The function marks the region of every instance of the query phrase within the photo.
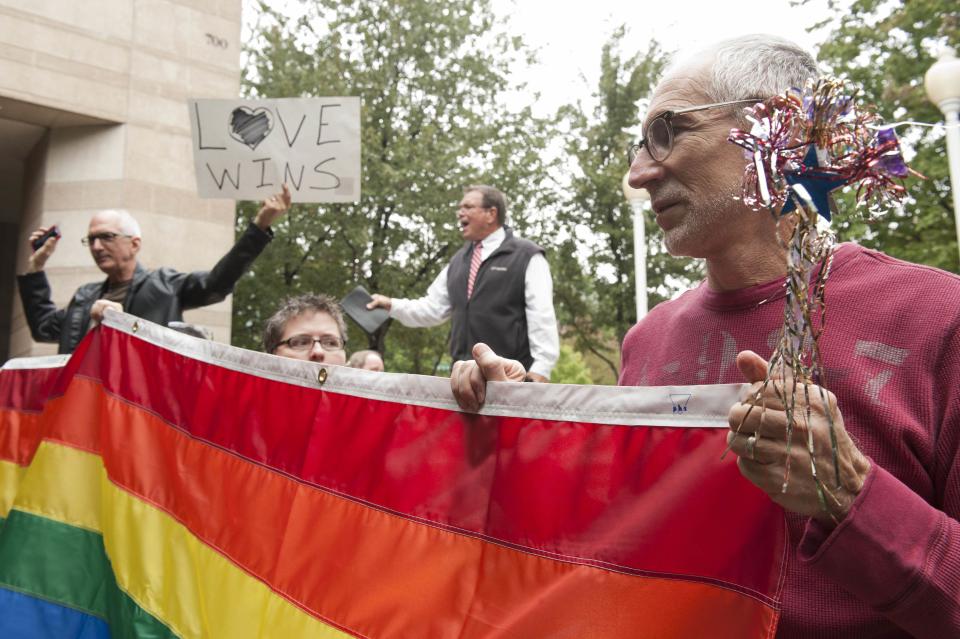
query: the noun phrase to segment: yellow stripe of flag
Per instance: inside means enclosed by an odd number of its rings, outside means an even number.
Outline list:
[[[121,489],[108,479],[99,456],[45,440],[40,446],[17,495],[14,507],[65,523],[101,532],[119,585],[142,608],[164,622],[180,637],[243,638],[298,636],[331,639],[351,636],[310,615],[240,568],[226,557],[205,544],[171,516]]]
[[[0,518],[6,518],[9,511],[13,503],[23,479],[26,469],[12,462],[4,460],[0,460]]]

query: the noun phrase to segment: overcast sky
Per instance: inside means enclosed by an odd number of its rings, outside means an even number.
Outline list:
[[[554,0],[492,0],[495,13],[509,17],[510,31],[523,36],[527,45],[537,50],[540,63],[536,68],[517,71],[533,90],[542,93],[542,108],[551,109],[588,95],[595,89],[598,78],[601,48],[617,26],[627,24],[629,37],[624,41],[623,54],[628,55],[642,49],[655,37],[666,51],[700,48],[717,40],[749,33],[766,32],[788,38],[813,51],[822,35],[806,33],[806,28],[830,15],[825,0],[811,0],[803,6],[791,7],[791,0],[729,0],[725,2],[711,2],[703,0],[589,0],[585,2],[567,3]]]
[[[729,0],[722,2],[703,0],[592,0],[573,2],[553,0],[491,0],[495,13],[507,21],[509,33],[522,36],[527,45],[538,52],[539,64],[532,68],[516,68],[517,79],[526,82],[531,90],[541,92],[540,112],[551,111],[562,105],[590,95],[597,83],[601,48],[617,26],[625,23],[629,29],[623,52],[626,56],[645,49],[652,38],[656,38],[665,51],[695,49],[720,39],[748,33],[766,32],[786,37],[812,50],[823,35],[809,35],[805,29],[830,15],[826,7],[827,0],[808,0],[803,6],[791,7],[797,0]],[[292,16],[302,11],[302,4],[295,0],[268,0],[276,8],[286,7]],[[246,21],[251,20],[254,12],[254,0],[243,0]]]

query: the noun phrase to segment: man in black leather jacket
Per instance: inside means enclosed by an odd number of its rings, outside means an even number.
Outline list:
[[[290,192],[285,184],[282,192],[267,199],[245,232],[230,250],[211,270],[184,273],[165,267],[154,270],[145,269],[135,260],[141,244],[139,225],[128,212],[115,210],[101,211],[91,219],[87,237],[83,239],[98,267],[107,277],[106,281],[86,284],[78,288],[66,308],[58,310],[51,299],[51,289],[43,269],[59,239],[53,236],[29,257],[28,272],[18,277],[18,285],[25,313],[33,338],[41,342],[59,342],[58,353],[71,353],[98,318],[91,318],[91,310],[99,299],[94,315],[102,314],[103,307],[119,304],[124,311],[162,325],[183,320],[182,311],[220,302],[232,292],[234,285],[272,238],[270,226],[290,205]],[[42,226],[30,236],[31,243],[49,230]]]

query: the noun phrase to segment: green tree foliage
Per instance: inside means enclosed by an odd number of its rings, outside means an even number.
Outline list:
[[[555,281],[555,293],[560,321],[580,351],[591,354],[607,364],[614,380],[617,376],[619,345],[627,331],[636,321],[633,233],[633,213],[622,192],[622,180],[627,171],[626,148],[639,137],[639,103],[650,95],[666,63],[666,57],[655,42],[646,51],[624,58],[620,52],[626,31],[622,27],[614,32],[602,49],[600,82],[593,96],[594,107],[589,109],[579,102],[562,108],[560,115],[569,132],[566,137],[567,165],[571,187],[558,216],[558,222],[563,231],[551,258]],[[651,308],[700,275],[699,267],[693,261],[673,258],[663,250],[659,229],[647,213],[646,220],[648,294]]]
[[[832,18],[815,28],[827,28],[828,33],[819,49],[819,58],[831,67],[834,73],[846,76],[862,87],[865,100],[876,105],[887,122],[910,120],[932,123],[943,121],[942,113],[926,97],[923,82],[924,73],[934,63],[936,54],[943,45],[960,46],[960,4],[955,0],[856,0],[852,2],[831,3],[835,13]],[[841,239],[856,239],[863,244],[901,258],[959,272],[958,257],[945,142],[942,131],[901,127],[899,132],[917,153],[908,163],[930,179],[925,180],[909,179],[907,185],[910,196],[901,211],[894,211],[869,222],[852,213],[852,194],[847,194],[835,226]]]
[[[594,383],[590,373],[589,368],[581,354],[566,344],[562,344],[558,361],[551,375],[551,382],[555,383],[576,384],[590,385]]]
[[[464,185],[491,183],[509,195],[512,223],[520,232],[537,233],[539,212],[550,205],[541,186],[546,170],[540,159],[547,140],[544,123],[531,115],[529,108],[508,109],[508,65],[526,52],[518,38],[506,37],[495,23],[488,0],[312,0],[303,18],[290,19],[260,3],[258,23],[246,52],[245,93],[256,97],[361,96],[363,196],[359,204],[297,205],[275,226],[276,239],[238,286],[234,300],[233,336],[235,344],[256,349],[261,325],[285,296],[302,292],[325,292],[340,298],[356,285],[395,297],[419,297],[462,242],[455,227],[455,208]],[[385,352],[388,370],[432,374],[444,358],[449,328],[409,329],[390,322],[369,340],[355,327],[351,327],[350,349],[372,348]],[[242,229],[256,205],[248,202],[238,209],[237,230]]]

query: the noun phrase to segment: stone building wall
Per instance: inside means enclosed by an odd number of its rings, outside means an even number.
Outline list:
[[[143,238],[140,260],[145,267],[169,266],[183,271],[207,269],[232,245],[234,204],[232,200],[201,200],[196,196],[186,99],[235,97],[239,90],[241,0],[0,0],[0,150],[0,282],[0,358],[55,353],[55,345],[32,342],[12,280],[25,267],[29,249],[25,238],[39,225],[58,223],[64,235],[47,268],[57,305],[65,305],[79,284],[104,278],[80,242],[92,213],[105,208],[127,208],[141,223]],[[186,320],[211,328],[218,341],[230,341],[230,305],[230,301],[188,312]]]

